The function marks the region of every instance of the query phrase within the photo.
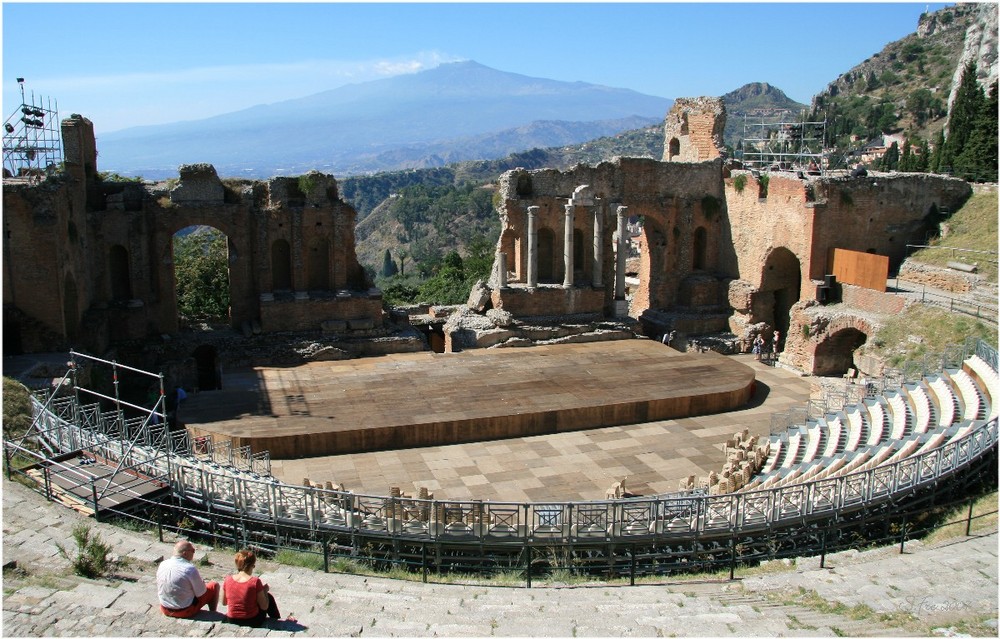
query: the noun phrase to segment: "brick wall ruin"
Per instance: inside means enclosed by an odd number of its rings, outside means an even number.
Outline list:
[[[962,180],[922,174],[873,174],[858,178],[771,173],[766,184],[756,173],[730,168],[719,155],[725,112],[717,99],[678,100],[667,119],[665,161],[623,158],[564,171],[515,169],[500,176],[496,203],[502,226],[490,285],[475,292],[474,311],[450,319],[443,341],[465,347],[495,345],[507,334],[525,342],[510,323],[530,318],[620,318],[640,323],[647,335],[674,329],[693,334],[728,330],[745,339],[779,330],[784,335],[781,362],[806,371],[831,370],[843,362],[830,346],[857,348],[872,326],[863,316],[872,309],[893,312],[899,301],[848,288],[828,313],[817,300],[817,287],[824,284],[830,252],[837,248],[886,256],[894,270],[905,257],[906,243],[921,243],[939,221],[939,210],[957,210],[972,191]],[[97,181],[93,126],[76,115],[64,122],[67,173],[35,185],[9,180],[4,183],[4,282],[5,328],[14,327],[20,350],[31,351],[82,344],[98,350],[117,340],[174,334],[179,330],[172,265],[172,238],[178,230],[194,225],[214,226],[230,239],[231,325],[255,332],[312,331],[369,336],[383,324],[380,292],[371,288],[354,254],[354,209],[340,198],[334,177],[317,173],[264,181],[220,180],[210,165],[181,166],[179,180],[156,185]],[[637,282],[625,281],[626,261],[638,267]],[[830,315],[847,318],[845,326],[830,329]],[[628,255],[633,231],[640,257]]]
[[[220,180],[211,164],[182,165],[178,179],[156,184],[99,181],[96,177],[96,150],[91,123],[78,115],[63,121],[67,172],[38,185],[6,179],[3,192],[5,232],[4,293],[5,327],[16,331],[18,343],[4,344],[26,352],[78,346],[100,351],[113,342],[175,333],[180,329],[173,270],[173,236],[189,226],[210,226],[227,235],[229,247],[230,324],[254,332],[368,330],[382,324],[381,293],[370,284],[356,257],[354,237],[355,210],[340,198],[334,177],[314,172],[295,178],[273,178],[266,181]]]
[[[724,104],[720,98],[710,97],[677,98],[667,116],[664,125],[665,130],[663,162],[701,162],[718,158],[724,155],[723,133],[726,121],[726,114]]]
[[[817,305],[817,287],[825,283],[829,257],[835,248],[886,256],[893,270],[905,259],[907,243],[923,243],[927,232],[936,229],[938,210],[956,210],[972,192],[965,181],[926,174],[871,174],[865,178],[802,176],[796,172],[773,172],[765,183],[757,173],[728,168],[717,155],[725,110],[712,99],[678,100],[666,119],[667,139],[663,162],[622,158],[593,167],[578,166],[566,171],[516,169],[500,177],[498,213],[503,224],[497,251],[506,265],[503,287],[493,281],[492,304],[518,317],[604,313],[641,319],[645,331],[654,336],[670,329],[699,334],[728,329],[748,343],[756,333],[782,332],[783,362],[802,370],[829,369],[837,359],[828,352],[826,324],[808,321],[812,329],[803,328],[804,312]],[[618,212],[641,226],[638,283],[622,296],[617,260]],[[837,307],[837,313],[851,313],[854,302],[862,314],[878,308],[897,313],[900,299],[851,291]],[[538,281],[529,283],[530,235],[535,235]],[[584,188],[594,196],[593,205],[575,206],[574,194]],[[573,278],[564,279],[568,253],[576,270]],[[569,209],[573,212],[571,234],[565,225]],[[853,332],[851,339],[837,338],[839,345],[857,342]]]

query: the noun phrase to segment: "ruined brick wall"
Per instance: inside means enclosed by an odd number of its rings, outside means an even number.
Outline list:
[[[941,210],[957,211],[971,194],[971,186],[962,180],[929,174],[899,173],[888,174],[871,173],[865,178],[846,177],[822,179],[815,182],[817,222],[812,242],[812,278],[821,280],[828,252],[832,248],[842,248],[888,256],[890,260],[890,272],[894,272],[906,257],[906,244],[924,244],[928,232],[937,231],[937,212]]]
[[[252,324],[265,332],[284,330],[320,330],[326,321],[364,320],[376,326],[382,323],[380,294],[372,289],[356,257],[354,241],[355,210],[340,198],[334,177],[317,173],[262,182],[233,180],[222,182],[211,165],[186,165],[180,168],[180,181],[150,185],[116,182],[106,183],[86,177],[96,170],[96,152],[90,122],[76,117],[63,123],[67,145],[67,173],[34,185],[4,181],[5,258],[4,269],[4,307],[9,307],[58,336],[62,343],[34,343],[23,337],[21,347],[28,352],[75,345],[101,352],[112,342],[175,333],[179,330],[172,250],[174,233],[189,226],[210,226],[226,234],[229,244],[229,279],[232,325],[238,328]],[[262,306],[274,302],[274,267],[283,260],[290,298],[279,313],[262,311]],[[279,241],[285,242],[285,251],[274,248]]]
[[[592,167],[581,165],[567,171],[545,170],[529,171],[518,169],[504,174],[499,181],[501,232],[497,252],[506,252],[508,269],[513,275],[512,285],[525,285],[527,268],[527,207],[538,206],[536,227],[551,245],[539,251],[539,283],[562,284],[564,273],[564,206],[579,185],[589,185],[602,212],[602,284],[600,288],[605,312],[610,314],[614,295],[615,260],[614,239],[617,227],[617,206],[624,205],[631,220],[643,219],[643,235],[639,240],[645,249],[640,260],[640,286],[633,297],[629,314],[636,318],[645,308],[675,305],[683,279],[695,272],[717,274],[728,249],[720,161],[692,165],[663,163],[651,160],[620,158]],[[593,219],[589,208],[574,216],[574,227],[583,243],[583,266],[573,281],[576,288],[589,288],[592,277]],[[541,314],[554,315],[590,311],[589,304],[584,308],[564,297],[551,302],[558,305]],[[694,251],[700,228],[702,253],[696,269]],[[508,304],[534,313],[519,299]],[[496,302],[507,305],[503,291]],[[587,295],[579,299],[594,300],[595,296]]]
[[[701,162],[718,158],[724,154],[723,134],[726,121],[726,113],[724,104],[720,98],[708,97],[676,99],[665,120],[665,130],[663,162]]]

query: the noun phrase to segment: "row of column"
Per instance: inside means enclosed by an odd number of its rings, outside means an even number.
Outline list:
[[[629,251],[629,239],[627,233],[627,206],[620,205],[616,207],[617,219],[617,256],[615,268],[615,300],[625,300],[625,277],[626,261]],[[592,218],[593,235],[591,283],[594,288],[603,288],[603,207],[599,201],[593,205]],[[528,288],[537,288],[538,282],[537,216],[540,206],[528,206],[527,211],[527,266],[526,283]],[[574,242],[575,210],[577,206],[571,198],[565,206],[564,249],[564,278],[563,287],[568,288],[574,286]],[[506,286],[506,253],[501,253],[501,287]]]

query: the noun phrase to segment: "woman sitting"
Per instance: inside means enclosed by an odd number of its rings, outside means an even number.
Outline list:
[[[241,550],[235,554],[235,566],[238,572],[225,578],[222,590],[222,604],[227,606],[226,622],[246,626],[261,627],[267,616],[278,620],[280,616],[274,597],[269,593],[269,586],[252,574],[255,566],[256,558],[251,550]]]

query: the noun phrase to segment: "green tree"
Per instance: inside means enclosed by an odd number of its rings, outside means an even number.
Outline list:
[[[196,320],[222,320],[228,317],[230,302],[228,274],[228,245],[226,236],[214,228],[200,228],[191,233],[174,237],[174,268],[178,311],[183,317]]]
[[[997,111],[998,107],[997,96],[997,86],[995,82],[991,88],[989,99],[983,99],[978,116],[962,150],[955,159],[956,174],[970,180],[997,181],[997,152],[998,134]]]
[[[392,258],[390,250],[386,249],[384,254],[381,275],[384,277],[390,277],[397,274],[398,270],[396,265]]]
[[[973,132],[981,115],[986,98],[984,93],[977,80],[977,69],[974,61],[970,61],[964,69],[948,121],[948,134],[946,144],[950,149],[952,157],[956,158],[960,156]]]
[[[898,165],[900,155],[899,150],[898,143],[894,141],[882,157],[880,165],[883,170],[890,171],[896,170]]]

